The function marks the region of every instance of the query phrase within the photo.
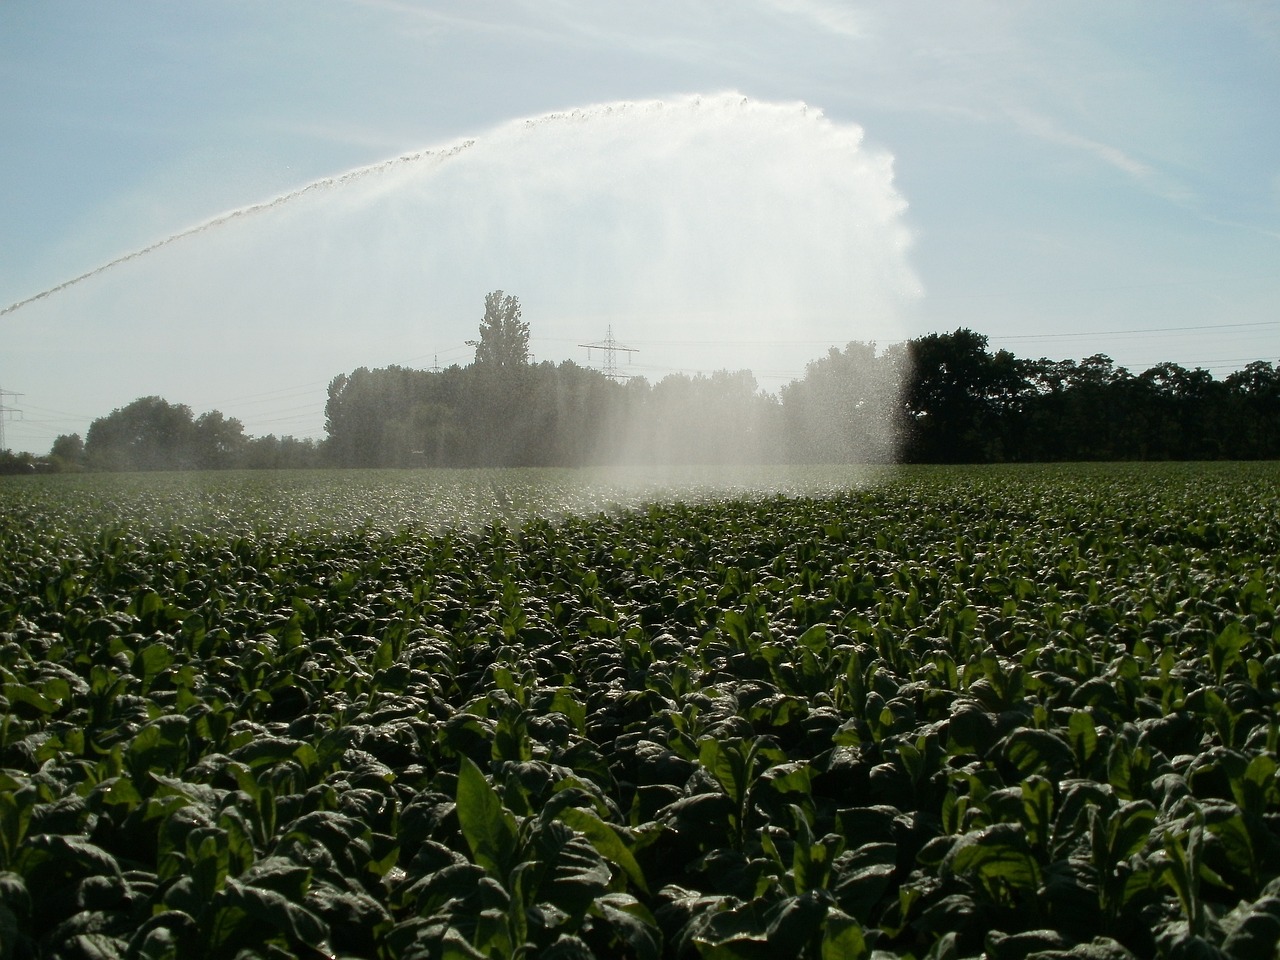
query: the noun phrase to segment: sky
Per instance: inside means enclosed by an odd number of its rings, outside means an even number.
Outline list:
[[[432,368],[469,362],[486,292],[501,288],[521,301],[535,359],[600,365],[607,337],[636,351],[617,355],[620,370],[650,378],[750,366],[763,389],[776,390],[832,345],[871,340],[881,346],[966,326],[1019,356],[1075,360],[1103,352],[1135,373],[1166,360],[1224,376],[1254,360],[1280,362],[1280,4],[1258,0],[1069,3],[791,0],[455,0],[212,0],[202,3],[1,0],[0,22],[0,395],[5,447],[33,452],[148,394],[240,419],[248,433],[322,437],[327,383],[359,366]]]

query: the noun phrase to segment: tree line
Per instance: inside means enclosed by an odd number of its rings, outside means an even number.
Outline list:
[[[904,459],[910,462],[1041,462],[1095,460],[1199,460],[1280,458],[1280,368],[1267,361],[1256,361],[1218,381],[1204,368],[1189,369],[1167,361],[1135,374],[1099,353],[1079,361],[1018,358],[1006,350],[990,353],[986,337],[962,328],[950,334],[934,334],[908,342],[911,372],[903,398],[902,442]]]
[[[326,409],[326,453],[334,465],[391,467],[580,466],[604,464],[698,464],[892,460],[899,399],[901,351],[880,353],[870,344],[849,344],[810,364],[805,377],[774,395],[761,390],[750,371],[721,371],[708,375],[672,374],[651,385],[645,378],[615,379],[570,361],[533,363],[529,354],[529,330],[516,299],[498,290],[488,296],[473,363],[434,372],[395,367],[373,370],[362,368],[331,381]]]
[[[1208,371],[1165,362],[1135,375],[1100,353],[1082,360],[1022,359],[1005,350],[990,352],[987,338],[968,329],[921,337],[880,350],[873,344],[852,342],[809,363],[803,375],[774,394],[762,391],[749,371],[617,380],[572,362],[533,362],[529,349],[530,333],[516,298],[497,290],[487,296],[472,363],[431,372],[394,366],[339,375],[329,383],[324,440],[246,436],[241,423],[215,410],[197,416],[186,406],[147,396],[92,422],[85,437],[61,435],[42,461],[0,455],[0,468],[122,470],[331,467],[419,467],[578,466],[619,463],[1007,462],[1172,459],[1259,459],[1280,457],[1280,368],[1260,360],[1217,381]]]

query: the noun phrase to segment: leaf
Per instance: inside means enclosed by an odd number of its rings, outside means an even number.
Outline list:
[[[632,853],[615,828],[588,811],[578,807],[568,807],[558,812],[558,818],[575,830],[583,834],[602,857],[620,867],[635,886],[647,895],[648,890],[643,872]]]
[[[135,781],[142,780],[152,770],[165,773],[178,773],[185,765],[188,753],[187,731],[190,723],[187,717],[180,715],[166,715],[157,718],[142,728],[129,744],[127,755]]]
[[[1149,801],[1133,801],[1123,805],[1106,820],[1107,842],[1108,855],[1111,860],[1111,865],[1125,860],[1143,848],[1150,839],[1156,818],[1156,810]]]
[[[230,755],[233,759],[248,766],[252,770],[256,770],[290,760],[295,760],[301,747],[309,746],[301,741],[289,738],[268,736],[256,738],[250,742],[232,751]]]
[[[1039,773],[1053,780],[1061,779],[1073,766],[1074,756],[1071,746],[1060,737],[1049,731],[1024,727],[1016,730],[1005,739],[1002,753],[1018,770],[1024,778]]]
[[[811,795],[813,770],[808,763],[800,762],[781,763],[769,768],[761,777],[761,781],[766,783],[780,795],[797,794],[807,798]]]
[[[59,951],[56,956],[67,956],[74,957],[78,960],[119,960],[126,955],[127,944],[122,940],[100,933],[82,933],[74,936]]]
[[[301,902],[306,895],[310,882],[311,872],[309,868],[300,865],[285,857],[271,856],[258,861],[238,878],[242,883],[258,889],[266,889],[274,891],[292,902]]]
[[[560,713],[569,719],[577,733],[581,734],[585,733],[587,716],[586,707],[580,695],[569,687],[562,687],[556,691],[546,709],[550,712]]]
[[[894,839],[895,822],[903,814],[897,809],[887,805],[846,808],[838,812],[838,820],[840,831],[847,839],[849,849],[855,849],[863,844],[878,842],[888,842]]]
[[[1249,638],[1249,633],[1239,621],[1232,620],[1212,640],[1209,647],[1210,664],[1218,683],[1222,683],[1225,674],[1240,658],[1240,651]]]
[[[18,707],[26,707],[26,712],[29,716],[50,714],[58,709],[58,703],[46,697],[32,687],[18,683],[6,682],[0,687],[11,708]],[[25,711],[19,711],[20,715]]]
[[[1054,800],[1052,785],[1041,776],[1032,776],[1024,780],[1021,785],[1022,801],[1022,821],[1030,844],[1034,847],[1042,847],[1047,846],[1053,828]]]
[[[1243,815],[1231,807],[1231,814],[1224,816],[1216,816],[1208,822],[1207,827],[1210,832],[1218,841],[1217,847],[1225,856],[1227,863],[1252,884],[1259,880],[1258,859],[1250,832]]]
[[[837,858],[833,866],[835,878],[832,890],[841,908],[845,913],[862,922],[869,922],[874,910],[889,889],[897,861],[897,847],[891,843],[866,843]]]
[[[53,878],[68,879],[99,875],[120,876],[120,869],[115,857],[83,837],[41,834],[27,838],[18,860],[28,888],[33,888],[32,877],[37,873],[48,882],[58,882]],[[33,889],[32,896],[39,896]]]
[[[1020,828],[1014,825],[1002,823],[966,835],[958,840],[944,859],[942,866],[943,873],[969,878],[975,882],[998,902],[1005,900],[1005,890],[1034,891],[1040,884],[1040,868],[1028,849],[1025,836]]]
[[[514,816],[504,807],[500,798],[478,767],[463,755],[460,759],[456,798],[456,811],[463,835],[476,862],[498,880],[503,882],[515,864],[518,841],[518,828]]]
[[[638,960],[658,960],[662,953],[662,935],[654,918],[644,905],[629,894],[619,893],[606,893],[595,900],[590,909],[590,914],[599,921],[591,924],[594,929],[602,925],[608,930],[612,943],[626,948],[626,954],[633,956]]]
[[[1276,945],[1280,943],[1280,896],[1266,896],[1253,903],[1242,903],[1223,919],[1222,924],[1229,932],[1222,944],[1222,952],[1235,960],[1274,960]]]
[[[1070,714],[1067,727],[1069,741],[1073,750],[1078,770],[1082,776],[1089,771],[1089,763],[1097,753],[1098,745],[1098,735],[1093,719],[1087,710],[1075,710]]]
[[[153,681],[161,673],[173,663],[173,655],[167,645],[159,643],[153,643],[140,648],[134,656],[131,669],[141,682],[141,688],[144,693],[150,689]]]
[[[261,938],[252,934],[260,930],[260,924],[266,924],[289,936],[295,941],[327,954],[328,926],[314,913],[275,890],[245,884],[231,878],[219,897],[220,907],[243,913],[245,919],[235,932],[242,936],[248,936],[249,942],[261,942]]]
[[[807,945],[819,935],[831,903],[831,897],[824,891],[813,890],[783,900],[768,911],[765,918],[768,924],[766,931],[767,941],[775,956],[800,956],[805,952]]]
[[[1277,792],[1277,773],[1280,767],[1274,758],[1264,753],[1259,753],[1251,759],[1243,775],[1231,780],[1232,793],[1242,811],[1256,815],[1261,815],[1267,812],[1269,803],[1274,802]]]
[[[597,960],[596,954],[591,950],[585,942],[578,937],[561,933],[549,947],[539,953],[540,960]]]
[[[596,850],[587,840],[559,821],[550,821],[540,826],[528,855],[536,864],[534,884],[529,890],[533,902],[552,904],[573,918],[580,918],[595,898],[605,892],[611,879],[609,868]]]
[[[870,949],[864,936],[862,926],[858,921],[836,909],[832,909],[826,914],[821,949],[821,960],[867,960],[870,956]]]
[[[745,799],[749,774],[745,747],[740,739],[724,743],[710,737],[704,737],[699,742],[699,761],[714,777],[724,792],[735,805],[741,805]]]

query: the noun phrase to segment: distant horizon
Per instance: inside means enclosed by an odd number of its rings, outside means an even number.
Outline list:
[[[620,384],[631,379],[643,379],[651,389],[667,377],[709,378],[719,374],[749,374],[756,382],[759,394],[779,401],[783,389],[803,380],[804,374],[773,389],[764,387],[751,369],[724,367],[690,372],[670,371],[655,381],[641,374],[625,374],[612,378]],[[946,331],[933,331],[890,344],[877,344],[870,341],[850,341],[838,347],[833,345],[807,362],[816,362],[829,355],[831,349],[844,350],[853,345],[872,346],[878,358],[892,351],[904,348],[911,342],[934,336],[947,337],[965,330],[987,340],[987,352],[993,356],[1008,349],[994,346],[982,331],[960,327]],[[1139,369],[1117,363],[1104,349],[1081,357],[1024,356],[1008,350],[1016,360],[1028,363],[1080,364],[1094,357],[1103,356],[1110,361],[1114,372],[1136,378],[1168,364],[1183,366],[1173,361],[1160,361]],[[348,377],[362,369],[374,372],[396,368],[416,373],[437,374],[452,368],[464,369],[473,365],[474,357],[464,362],[454,362],[436,367],[393,364],[378,367],[360,366],[336,373],[326,381],[322,393],[327,403],[329,386],[340,377]],[[200,408],[181,399],[154,394],[145,394],[131,399],[108,411],[99,412],[88,423],[102,419],[142,400],[156,397],[172,405],[187,407],[195,417],[206,413],[220,413],[238,421],[237,417],[217,408]],[[253,433],[245,430],[246,439],[263,439],[274,436],[278,439],[321,443],[328,438],[327,431],[308,436],[272,431]],[[571,357],[555,359],[531,355],[530,366],[546,363],[556,366],[569,362],[609,379],[600,365],[578,361]],[[1247,364],[1226,373],[1217,374],[1205,367],[1182,367],[1189,372],[1205,372],[1217,383],[1225,382],[1231,375],[1244,369]],[[10,448],[8,452],[16,456],[28,456],[39,459],[47,455],[49,451]],[[1251,363],[1263,363],[1280,372],[1280,361],[1262,360]],[[76,431],[58,436],[78,435],[83,441],[87,427],[85,432]],[[531,342],[537,342],[538,337],[530,337]]]
[[[992,0],[890,7],[857,0],[759,0],[694,8],[664,0],[633,9],[586,3],[477,5],[447,0],[317,0],[165,7],[134,0],[58,7],[17,0],[0,6],[0,278],[0,377],[8,447],[38,451],[137,396],[171,395],[198,409],[220,409],[259,434],[321,436],[325,379],[333,369],[462,361],[486,291],[503,287],[525,303],[537,355],[585,361],[576,345],[613,335],[637,349],[636,371],[655,381],[667,373],[748,368],[771,390],[799,375],[807,355],[854,340],[896,343],[932,332],[969,328],[1017,354],[1083,358],[1102,352],[1133,371],[1168,361],[1223,377],[1253,361],[1280,361],[1280,139],[1271,91],[1280,89],[1280,13],[1245,1],[1011,6]]]

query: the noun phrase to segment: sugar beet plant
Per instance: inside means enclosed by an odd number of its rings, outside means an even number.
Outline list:
[[[0,957],[698,958],[1274,958],[1280,935],[1280,783],[1278,776],[1280,473],[1274,466],[901,471],[876,487],[816,498],[744,497],[446,531],[271,522],[271,496],[223,478],[212,527],[173,522],[172,492],[62,478],[1,486],[0,555]]]

